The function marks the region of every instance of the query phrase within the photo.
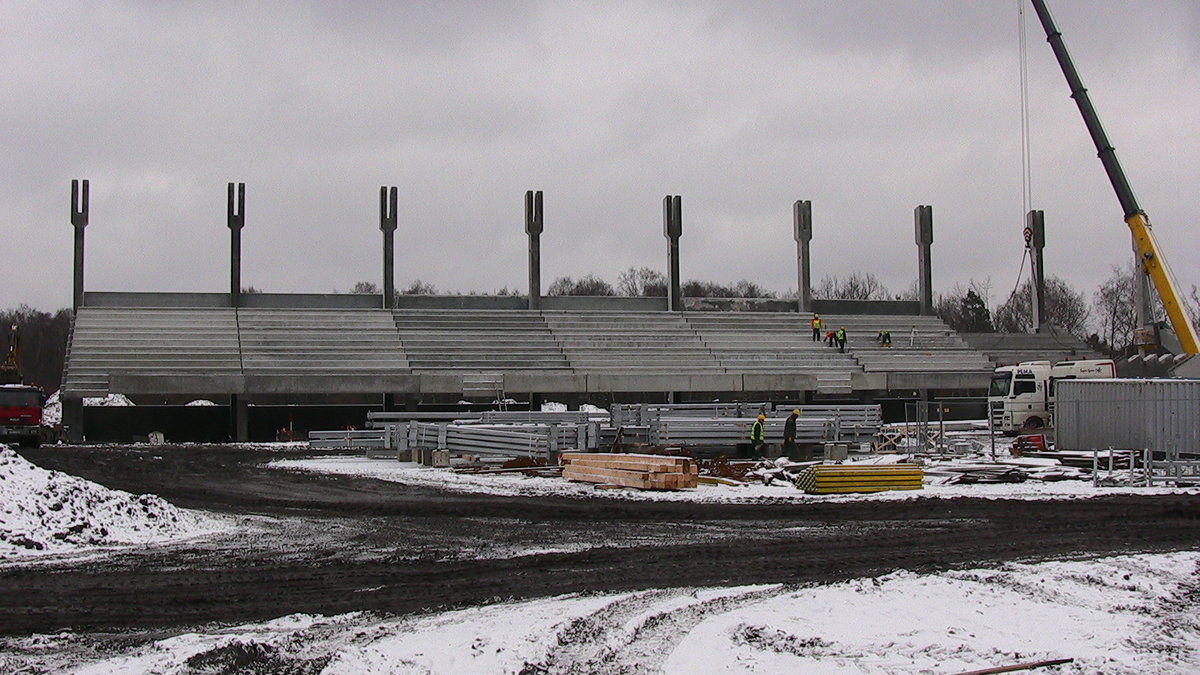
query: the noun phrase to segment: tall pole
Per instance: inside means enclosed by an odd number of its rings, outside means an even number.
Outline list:
[[[394,186],[390,187],[380,186],[380,228],[383,233],[383,298],[384,308],[390,310],[395,307],[394,252],[394,234],[398,226],[398,188]]]
[[[810,259],[810,244],[812,237],[812,221],[811,200],[797,200],[794,204],[794,237],[797,244],[798,268],[798,312],[812,312],[811,274]]]
[[[681,236],[682,227],[681,196],[668,196],[664,198],[663,206],[664,216],[664,235],[668,240],[668,259],[669,281],[668,311],[681,311],[682,307],[680,272],[680,257],[679,240]]]
[[[71,223],[74,229],[74,260],[73,283],[73,311],[77,313],[79,309],[83,304],[84,294],[84,229],[88,223],[89,215],[89,180],[71,180]]]
[[[1033,332],[1040,333],[1045,321],[1045,297],[1044,264],[1043,252],[1045,244],[1044,212],[1040,210],[1032,210],[1027,213],[1024,234],[1026,245],[1030,252],[1032,272],[1032,285],[1031,302]]]
[[[543,192],[539,191],[527,191],[525,197],[525,230],[529,238],[528,247],[528,271],[529,277],[528,308],[532,310],[539,310],[541,294],[540,273],[540,236],[543,230]]]
[[[914,210],[915,230],[915,237],[918,248],[918,287],[920,306],[920,314],[927,316],[933,314],[931,263],[931,247],[933,239],[932,205],[920,205]]]
[[[229,182],[227,186],[227,224],[231,233],[231,259],[230,268],[231,274],[230,297],[232,307],[240,307],[241,285],[241,231],[244,226],[245,183],[237,183],[235,192],[235,183]]]

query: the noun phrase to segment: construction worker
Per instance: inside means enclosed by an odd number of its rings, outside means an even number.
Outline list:
[[[881,346],[890,347],[892,346],[890,331],[885,329],[878,332],[877,339]]]
[[[835,335],[835,339],[838,345],[840,352],[844,353],[845,349],[846,339],[846,332],[844,327],[839,327]]]
[[[819,315],[814,313],[814,314],[810,322],[812,333],[812,341],[819,341],[822,327],[822,321]]]
[[[765,441],[764,428],[765,414],[759,413],[751,429],[750,439],[752,456],[761,456],[763,446]]]
[[[796,433],[797,419],[800,414],[800,409],[794,409],[789,417],[786,419],[783,432],[783,449],[784,455],[790,459],[793,458],[796,450]]]

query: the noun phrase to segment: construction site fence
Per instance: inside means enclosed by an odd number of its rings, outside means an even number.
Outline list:
[[[445,423],[402,422],[388,425],[386,429],[386,447],[401,452],[415,448],[430,448],[449,451],[453,454],[462,454],[542,457],[553,460],[560,452],[570,450],[587,450],[596,448],[599,440],[598,423],[502,425]]]
[[[1155,451],[1148,449],[1107,449],[1093,449],[1093,485],[1103,485],[1153,486],[1158,485],[1191,486],[1200,485],[1200,460],[1182,458],[1171,453],[1157,453],[1166,455],[1164,459],[1157,459]]]
[[[654,420],[648,425],[650,443],[662,445],[709,446],[726,446],[749,442],[751,429],[756,418],[735,418],[665,417]],[[797,418],[796,443],[820,443],[843,440],[839,438],[835,420],[824,418],[802,418]],[[771,443],[782,440],[785,420],[780,418],[769,418],[764,421],[764,438]]]
[[[614,404],[611,415],[612,427],[632,427],[645,426],[653,429],[654,422],[667,418],[673,419],[692,418],[699,420],[706,418],[722,422],[739,419],[754,418],[761,413],[770,421],[788,417],[793,410],[800,410],[799,420],[811,419],[832,420],[835,428],[833,441],[860,441],[869,440],[878,436],[883,425],[881,405],[783,405],[776,407],[769,403],[704,403],[700,404]]]

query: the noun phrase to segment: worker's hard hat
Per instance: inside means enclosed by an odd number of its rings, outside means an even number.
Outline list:
[[[761,420],[765,420],[765,415],[760,413],[757,417],[757,419]]]
[[[792,412],[796,415],[800,415],[801,413],[802,412],[798,409],[794,409]]]

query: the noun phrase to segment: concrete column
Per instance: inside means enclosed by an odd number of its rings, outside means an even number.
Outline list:
[[[236,442],[248,442],[248,404],[238,394],[230,394],[230,439]]]
[[[812,304],[810,254],[810,244],[812,236],[812,222],[811,201],[805,200],[797,200],[794,204],[794,238],[797,243],[798,269],[798,312],[812,312]]]
[[[1033,332],[1037,333],[1041,331],[1045,319],[1044,302],[1045,295],[1043,250],[1045,245],[1044,230],[1044,212],[1040,210],[1032,210],[1027,213],[1024,234],[1027,249],[1030,250],[1032,279],[1031,306]]]
[[[227,224],[231,232],[231,279],[230,294],[231,306],[235,308],[240,305],[241,287],[241,277],[240,273],[241,261],[241,230],[244,226],[245,185],[241,183],[236,183],[236,201],[235,197],[235,184],[231,182],[228,186],[227,211]]]
[[[528,267],[529,277],[528,308],[532,310],[540,309],[541,288],[540,283],[540,235],[543,230],[543,192],[539,191],[527,191],[525,197],[525,230],[529,238],[529,245]]]
[[[89,180],[71,180],[71,223],[74,229],[74,260],[73,283],[73,311],[77,312],[83,304],[84,296],[84,229],[88,223],[89,211]]]
[[[61,398],[62,408],[62,423],[66,431],[66,439],[72,443],[82,443],[85,439],[85,433],[83,419],[83,402],[81,397],[75,396],[65,396]]]
[[[383,233],[383,305],[385,309],[391,310],[395,307],[394,242],[394,233],[398,225],[398,187],[380,186],[380,228]]]
[[[933,229],[932,206],[926,205],[920,205],[914,210],[915,224],[915,239],[918,246],[918,290],[920,305],[920,314],[927,316],[933,313],[931,262],[931,247],[933,240]]]
[[[663,206],[664,212],[664,234],[668,241],[668,275],[669,279],[668,300],[668,311],[682,311],[682,305],[680,271],[680,260],[679,241],[682,229],[681,196],[668,196],[664,198]]]

